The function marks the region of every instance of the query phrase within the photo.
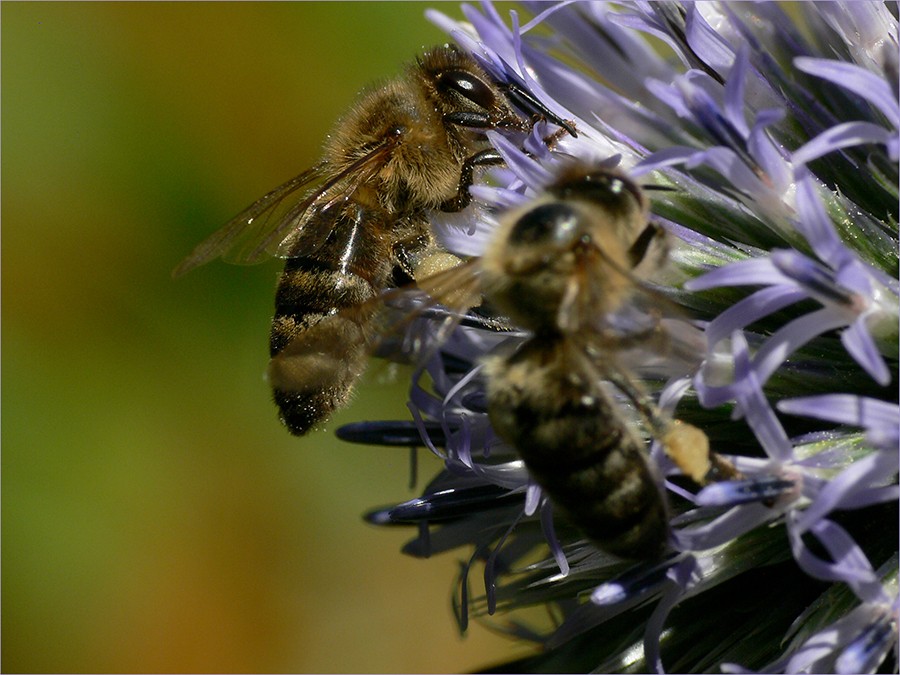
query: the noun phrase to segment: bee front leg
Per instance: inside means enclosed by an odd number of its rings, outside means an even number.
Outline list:
[[[628,250],[629,261],[633,270],[645,260],[652,264],[660,267],[668,254],[668,244],[666,231],[660,225],[650,222],[643,230]],[[653,254],[648,261],[648,253],[653,249]]]
[[[467,207],[472,199],[469,190],[473,183],[473,176],[475,167],[486,166],[495,166],[504,164],[504,160],[498,151],[492,148],[488,148],[469,157],[464,161],[461,170],[457,194],[444,202],[438,207],[443,212],[455,212],[460,211]]]

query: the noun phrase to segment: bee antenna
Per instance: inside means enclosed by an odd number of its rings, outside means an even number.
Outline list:
[[[646,191],[653,191],[662,192],[666,191],[673,192],[680,191],[676,187],[661,185],[650,184],[641,185],[641,188]]]

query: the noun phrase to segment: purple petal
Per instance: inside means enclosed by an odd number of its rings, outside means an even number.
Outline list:
[[[718,146],[697,153],[688,160],[686,166],[691,169],[701,165],[709,166],[725,177],[737,189],[749,195],[756,195],[760,193],[762,185],[759,179],[741,158],[731,148]]]
[[[838,636],[835,630],[825,630],[817,633],[792,654],[789,660],[783,669],[762,671],[766,672],[805,673],[813,673],[828,672],[830,669],[828,665],[835,649],[838,645]]]
[[[753,368],[762,386],[784,361],[798,349],[816,337],[830,330],[846,325],[847,321],[843,312],[836,311],[832,308],[823,308],[809,313],[791,321],[773,333],[753,358]]]
[[[650,76],[666,81],[671,80],[673,76],[672,66],[656,52],[652,48],[642,35],[624,29],[610,20],[612,12],[608,6],[579,3],[577,9],[553,14],[549,19],[557,34],[566,36],[566,41],[574,52],[578,53],[590,70],[596,73],[603,73],[604,79],[611,87],[627,99],[634,101],[646,97],[644,82]],[[536,3],[536,10],[542,6]]]
[[[722,545],[755,528],[762,524],[773,520],[779,517],[782,511],[758,504],[753,503],[733,508],[713,520],[698,527],[675,531],[674,534],[679,550],[686,551],[698,551],[707,550]]]
[[[826,395],[789,399],[779,402],[778,408],[784,412],[860,426],[867,428],[884,425],[895,425],[900,423],[900,412],[897,405],[875,399],[861,397],[849,394],[828,394]]]
[[[866,324],[865,316],[861,316],[841,333],[841,341],[847,351],[860,366],[881,386],[887,386],[891,381],[890,372],[873,339]]]
[[[531,20],[521,27],[520,33],[523,34],[538,26],[553,14],[567,6],[574,3],[579,2],[579,0],[565,0],[549,6],[549,8],[535,15]]]
[[[686,42],[703,62],[720,74],[727,72],[735,61],[734,49],[711,27],[697,9],[695,3],[686,3],[685,30]],[[729,75],[729,79],[733,76],[733,72]]]
[[[741,675],[752,675],[759,672],[780,672],[774,669],[770,669],[765,671],[753,671],[734,663],[724,662],[718,665],[722,673]]]
[[[848,510],[864,508],[873,505],[891,502],[897,502],[900,497],[900,486],[896,485],[862,489],[846,501],[844,508]]]
[[[499,151],[507,165],[528,187],[537,192],[541,191],[543,187],[551,182],[552,176],[548,170],[526,155],[503,135],[489,130],[486,134],[493,146]]]
[[[742,329],[752,324],[758,320],[805,298],[806,295],[802,289],[783,285],[775,285],[756,291],[721,313],[709,324],[706,330],[706,335],[708,343],[711,347],[729,336],[736,330]]]
[[[628,596],[625,588],[615,581],[602,584],[593,591],[591,595],[591,602],[598,605],[612,605],[624,601]]]
[[[620,13],[610,14],[609,19],[612,23],[624,27],[647,33],[661,40],[670,47],[675,55],[681,62],[685,68],[689,67],[689,63],[683,54],[680,43],[672,37],[669,33],[658,26],[649,22],[645,17],[630,13]]]
[[[874,673],[897,641],[897,628],[892,615],[889,611],[882,611],[843,651],[836,661],[836,672],[849,674],[858,673]]]
[[[514,62],[514,54],[509,37],[509,30],[498,16],[490,2],[481,6],[492,16],[487,16],[478,11],[475,7],[467,4],[462,4],[462,10],[465,17],[472,25],[481,40],[485,45],[507,64]]]
[[[661,658],[660,643],[663,627],[670,612],[683,596],[691,583],[701,571],[694,556],[689,556],[675,564],[668,572],[662,598],[646,623],[644,635],[644,649],[646,663],[657,673],[664,673]]]
[[[438,28],[440,30],[448,34],[450,34],[461,29],[459,22],[451,18],[438,10],[430,8],[425,10],[425,18]]]
[[[564,551],[556,534],[553,518],[553,512],[552,505],[549,500],[544,500],[541,506],[540,520],[544,537],[547,542],[551,552],[563,577],[568,576],[570,569],[569,563]]]
[[[657,564],[641,565],[631,568],[616,578],[600,585],[591,593],[591,603],[600,606],[612,605],[628,601],[633,605],[638,600],[658,591],[660,587],[666,579],[671,565],[671,559],[666,559]]]
[[[838,269],[854,258],[838,235],[831,220],[828,216],[816,191],[811,172],[802,167],[796,173],[797,191],[796,199],[798,215],[796,225],[821,260],[829,261],[832,266]]]
[[[526,498],[524,508],[525,515],[533,515],[545,502],[542,498],[542,490],[537,484],[529,480],[526,492]]]
[[[869,267],[851,254],[842,266],[838,268],[835,276],[837,283],[857,293],[862,298],[856,298],[853,303],[855,311],[861,313],[868,309],[868,304],[876,302],[873,291],[873,277],[879,270]],[[894,284],[897,280],[891,279]]]
[[[538,86],[533,93],[556,114],[565,119],[575,118],[576,127],[581,131],[592,111],[601,111],[605,113],[616,108],[619,99],[605,87],[581,73],[573,70],[566,65],[539,52],[529,53],[529,70],[533,69],[542,83],[552,91],[552,97],[548,94],[539,95],[543,90]],[[560,106],[563,101],[573,107],[571,111]]]
[[[408,406],[414,416],[414,420],[418,423],[422,421],[423,415],[435,419],[440,419],[442,411],[442,401],[434,396],[420,385],[415,377],[413,379],[413,386],[410,392],[410,401]],[[419,430],[425,432],[424,422]],[[429,447],[432,451],[441,456],[433,447]],[[422,438],[427,440],[427,433]]]
[[[783,284],[794,287],[794,282],[778,270],[769,258],[765,257],[736,262],[716,269],[685,283],[684,287],[688,290],[695,291],[727,286],[760,285],[774,285]]]
[[[872,602],[889,603],[890,599],[862,549],[842,527],[831,521],[822,520],[812,526],[810,530],[824,546],[835,563],[834,568],[842,574],[845,580],[863,602]]]
[[[783,118],[785,111],[778,109],[764,110],[757,114],[756,120],[748,138],[748,150],[763,171],[769,178],[774,188],[780,193],[786,192],[791,185],[793,179],[790,164],[787,159],[765,131],[767,127]]]
[[[795,165],[804,165],[831,152],[844,148],[867,144],[888,144],[890,140],[896,142],[897,134],[870,122],[860,121],[842,123],[830,128],[809,141],[792,153],[791,160]]]
[[[751,369],[746,339],[741,332],[735,332],[732,342],[735,364],[735,377],[740,379],[741,386],[736,400],[747,421],[767,455],[771,458],[782,463],[791,459],[793,455],[793,448],[784,430],[770,406],[762,390],[762,385],[753,369]]]
[[[796,525],[800,533],[812,529],[813,524],[835,510],[850,508],[854,503],[855,494],[872,484],[880,482],[897,472],[898,458],[894,453],[875,453],[856,461],[836,476],[827,482],[811,505],[806,509],[797,521]]]
[[[772,501],[794,490],[797,484],[793,481],[785,479],[779,476],[765,475],[744,480],[724,481],[717,482],[707,486],[700,491],[696,498],[696,504],[700,506],[736,506],[742,504]]]
[[[819,13],[839,35],[850,51],[854,61],[861,64],[870,64],[876,67],[881,65],[876,61],[880,55],[878,47],[886,44],[897,44],[897,20],[892,16],[889,5],[879,2],[857,2],[853,0],[842,0],[838,2],[821,3]]]
[[[673,110],[677,116],[683,119],[690,119],[692,114],[684,98],[683,91],[672,83],[665,83],[653,78],[649,78],[645,81],[645,85],[649,92],[655,96],[658,100]],[[697,152],[694,148],[693,152]]]
[[[658,403],[659,408],[664,411],[670,413],[674,410],[680,400],[690,387],[690,378],[686,376],[682,376],[673,378],[664,386],[659,396]]]
[[[796,281],[807,291],[809,295],[825,305],[837,304],[851,311],[858,303],[856,295],[838,283],[833,272],[829,269],[794,250],[776,249],[771,252],[770,256],[774,266],[788,277]]]
[[[724,107],[726,118],[739,132],[745,139],[750,132],[745,117],[744,91],[746,74],[748,67],[748,56],[749,50],[745,42],[740,47],[735,57],[725,85],[725,94]]]
[[[519,206],[529,199],[519,191],[512,189],[483,184],[477,184],[470,187],[470,194],[474,199],[503,209],[507,209]],[[431,214],[430,221],[433,225],[436,221],[438,226],[442,226],[446,216],[442,212]],[[466,253],[470,255],[480,255],[480,251],[483,251],[484,247],[480,247],[479,253]],[[484,230],[486,228],[478,228],[475,232]],[[493,234],[493,226],[488,234]]]
[[[857,65],[832,60],[807,57],[796,57],[793,64],[802,71],[829,81],[853,92],[878,108],[896,130],[900,126],[900,106],[892,92],[889,84],[882,78]]]
[[[643,174],[653,170],[660,169],[685,163],[690,158],[697,153],[696,149],[680,146],[672,146],[653,153],[636,164],[633,170],[638,174]]]
[[[843,528],[831,521],[825,520],[818,521],[809,529],[823,545],[834,562],[828,562],[814,555],[802,541],[800,531],[789,517],[788,522],[788,533],[794,556],[798,563],[809,575],[822,580],[843,582],[847,583],[857,596],[865,602],[887,602],[886,594],[864,553]]]

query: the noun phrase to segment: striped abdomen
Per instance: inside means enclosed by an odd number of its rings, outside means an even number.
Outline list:
[[[288,259],[278,285],[275,311],[270,338],[269,380],[284,423],[292,433],[299,435],[326,419],[349,399],[353,385],[366,366],[368,340],[375,307],[372,301],[388,284],[392,267],[389,246],[381,235],[381,216],[356,206],[339,212],[323,242],[308,254]]]
[[[650,467],[644,444],[630,429],[613,401],[598,386],[589,386],[590,378],[574,369],[566,356],[567,346],[563,338],[541,338],[535,337],[510,357],[495,357],[486,364],[488,377],[488,408],[493,427],[501,437],[516,448],[533,478],[542,488],[559,512],[604,550],[625,558],[650,559],[659,556],[665,549],[668,529],[664,500]]]

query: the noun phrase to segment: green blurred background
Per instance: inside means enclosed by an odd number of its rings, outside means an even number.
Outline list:
[[[384,366],[371,368],[353,408],[337,416],[325,431],[299,441],[279,427],[264,379],[267,334],[278,262],[242,268],[216,262],[174,282],[169,272],[198,241],[251,201],[311,164],[331,123],[363,84],[391,74],[423,47],[446,39],[423,18],[423,4],[8,3],[2,8],[2,665],[4,671],[300,671],[343,672],[464,671],[522,654],[519,648],[476,624],[465,640],[458,638],[449,608],[457,554],[419,562],[398,553],[410,532],[370,528],[359,517],[367,508],[409,498],[407,454],[341,444],[331,438],[335,426],[353,419],[405,416],[405,384]],[[429,456],[421,469],[425,478],[439,467]],[[457,4],[440,7],[458,16]]]

